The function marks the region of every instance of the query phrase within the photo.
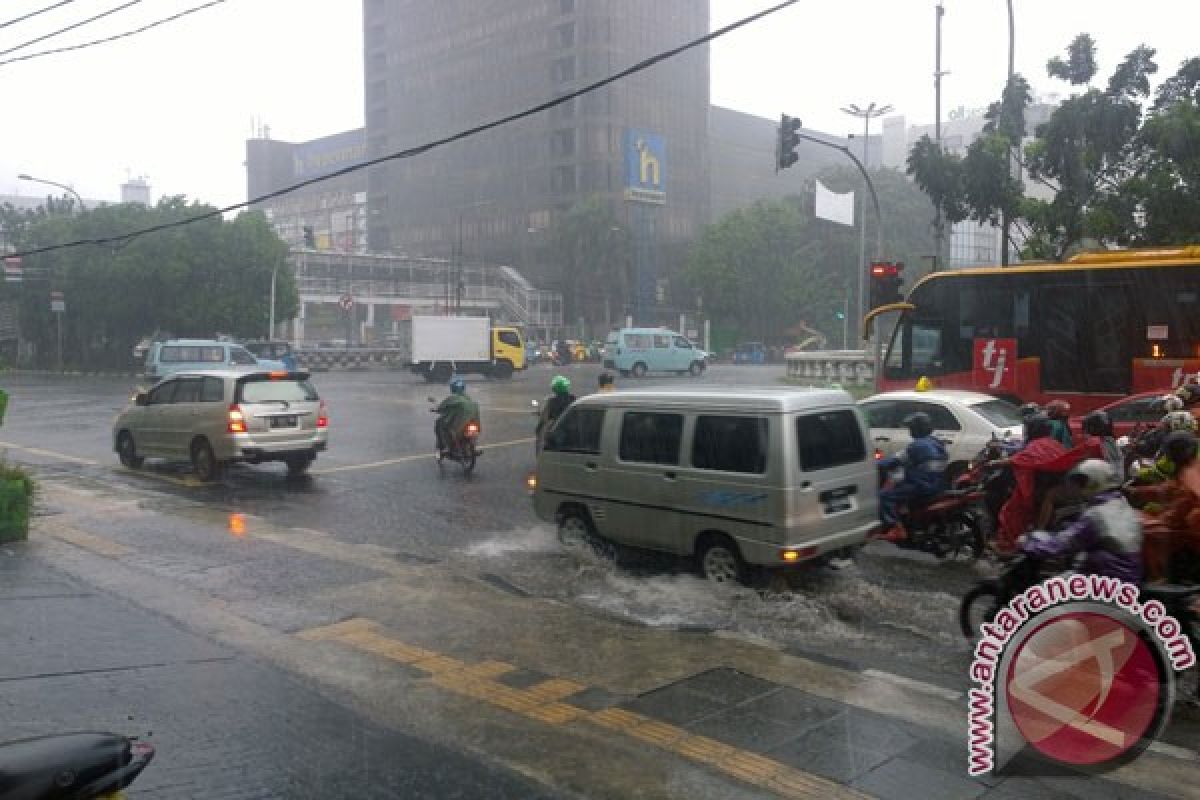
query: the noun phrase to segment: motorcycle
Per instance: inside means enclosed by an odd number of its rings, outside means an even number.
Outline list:
[[[444,470],[444,462],[448,460],[453,461],[461,465],[465,474],[471,474],[476,465],[477,460],[483,451],[476,444],[481,431],[480,421],[476,420],[470,420],[460,433],[450,437],[449,448],[439,449],[437,460],[439,470]],[[435,398],[426,398],[431,403],[436,403]],[[435,407],[430,413],[438,413]]]
[[[982,580],[966,593],[960,603],[959,622],[962,633],[970,641],[979,635],[982,624],[991,622],[1017,596],[1047,578],[1064,571],[1069,566],[1060,560],[1043,560],[1022,554],[1015,557],[998,576]],[[1154,599],[1162,604],[1167,614],[1177,621],[1190,642],[1193,652],[1200,653],[1200,585],[1154,584],[1140,587],[1139,603],[1144,605]],[[1200,682],[1195,687],[1196,699],[1200,699]]]
[[[986,548],[986,538],[976,509],[985,496],[978,487],[955,488],[925,501],[912,501],[900,509],[899,516],[908,536],[895,544],[900,548],[928,552],[940,559],[956,559],[963,554],[970,562],[978,559]],[[879,467],[881,488],[898,479],[898,470],[889,470]]]
[[[124,797],[123,790],[135,780],[151,761],[155,753],[154,746],[118,734],[89,732],[44,736],[0,743],[0,800],[117,800]]]

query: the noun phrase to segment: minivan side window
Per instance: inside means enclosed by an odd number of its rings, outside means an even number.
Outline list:
[[[545,447],[547,451],[593,454],[600,453],[600,443],[605,411],[598,408],[574,408],[568,410],[556,424],[546,440]]]
[[[692,456],[692,466],[698,469],[743,473],[760,474],[766,472],[768,441],[768,420],[763,417],[701,416],[696,420]]]
[[[506,345],[514,347],[520,347],[520,340],[517,334],[512,331],[499,331],[498,336],[500,342]]]
[[[203,384],[200,401],[203,402],[221,402],[224,398],[224,383],[221,378],[209,377],[203,378]]]
[[[862,461],[866,453],[857,415],[852,410],[840,410],[797,416],[796,425],[801,468],[805,472],[817,471]]]
[[[679,414],[644,412],[627,412],[623,415],[619,449],[619,457],[621,461],[672,465],[678,465],[683,416]]]

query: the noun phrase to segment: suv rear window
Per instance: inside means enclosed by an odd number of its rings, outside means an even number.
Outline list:
[[[796,423],[801,469],[806,472],[817,471],[862,461],[865,457],[866,452],[857,415],[851,410],[841,410],[798,416]]]
[[[283,401],[290,403],[297,402],[315,402],[319,400],[319,394],[308,380],[255,380],[241,382],[235,402],[242,403],[265,403]]]

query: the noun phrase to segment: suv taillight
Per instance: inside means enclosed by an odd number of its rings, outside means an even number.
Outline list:
[[[328,427],[328,417],[326,411],[325,401],[323,399],[320,403],[317,420],[317,426],[319,429]]]
[[[230,405],[227,417],[227,429],[229,433],[243,433],[247,432],[245,416],[239,406],[235,403]]]

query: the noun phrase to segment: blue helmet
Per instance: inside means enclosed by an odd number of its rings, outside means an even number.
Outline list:
[[[461,378],[456,377],[450,381],[449,386],[451,393],[456,394],[461,394],[465,393],[465,387],[466,389],[465,381]]]

